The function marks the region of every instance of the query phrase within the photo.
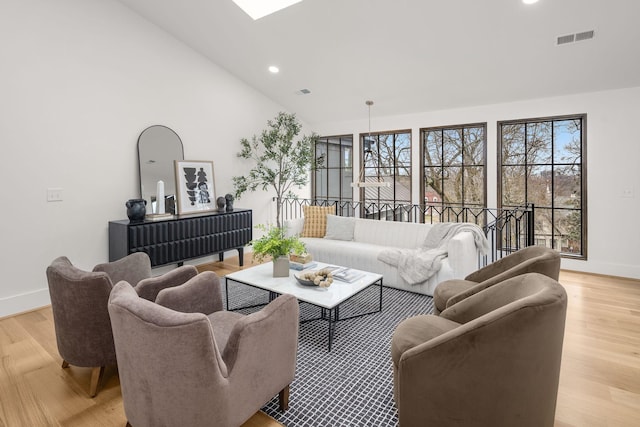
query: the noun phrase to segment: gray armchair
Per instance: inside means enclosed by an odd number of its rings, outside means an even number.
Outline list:
[[[539,273],[558,281],[561,260],[560,253],[552,249],[540,246],[531,246],[519,250],[500,259],[466,276],[464,280],[448,280],[438,284],[434,292],[434,313],[437,314],[456,303],[486,288],[513,277],[527,273]]]
[[[541,427],[554,425],[554,421],[563,341],[567,299],[565,290],[557,281],[538,273],[529,273],[512,278],[485,289],[444,310],[439,316],[431,315],[416,316],[405,320],[397,326],[392,339],[392,354],[394,377],[394,393],[401,427],[426,426],[522,426]]]
[[[182,287],[161,291],[157,301],[172,306],[169,308],[140,298],[128,283],[120,282],[112,290],[108,306],[114,336],[125,412],[130,425],[137,427],[168,425],[238,427],[275,396],[279,394],[281,410],[288,407],[289,385],[294,378],[298,340],[299,310],[296,298],[290,295],[282,295],[257,312],[247,315],[219,310],[209,315],[181,312],[175,310],[189,310],[191,303],[182,297],[197,295],[196,287],[206,294],[219,293],[220,284],[214,273],[205,271]],[[188,286],[195,287],[190,290],[180,289]]]
[[[143,253],[136,253],[114,262],[96,266],[93,272],[84,271],[73,266],[67,257],[60,257],[54,260],[46,271],[53,314],[58,351],[63,360],[62,367],[66,368],[70,365],[92,368],[89,395],[93,398],[97,393],[98,384],[106,366],[116,364],[116,356],[107,306],[109,296],[115,279],[120,280],[127,278],[132,281],[145,297],[154,299],[161,289],[181,284],[198,273],[194,266],[181,267],[157,278],[151,278],[151,269],[148,256]],[[201,304],[211,304],[204,300]]]

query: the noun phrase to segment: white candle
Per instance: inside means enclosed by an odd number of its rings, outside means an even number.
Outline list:
[[[157,214],[164,214],[165,212],[165,205],[164,186],[164,182],[161,180],[157,182],[157,195],[156,199],[157,209]]]

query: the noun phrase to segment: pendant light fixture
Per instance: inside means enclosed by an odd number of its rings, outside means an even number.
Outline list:
[[[390,183],[382,181],[378,178],[377,180],[373,181],[365,181],[365,166],[367,161],[372,154],[370,147],[370,145],[368,149],[364,146],[365,140],[363,140],[363,149],[362,151],[363,155],[361,161],[360,169],[357,182],[351,182],[352,187],[364,188],[369,187],[390,187]],[[368,132],[367,139],[371,145],[371,106],[375,103],[371,100],[367,100],[365,103],[368,107]]]

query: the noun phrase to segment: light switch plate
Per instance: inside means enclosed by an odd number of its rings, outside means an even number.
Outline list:
[[[47,200],[48,202],[61,201],[63,200],[63,189],[61,188],[48,188],[47,191]]]

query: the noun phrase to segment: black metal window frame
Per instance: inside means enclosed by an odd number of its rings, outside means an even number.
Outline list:
[[[537,220],[544,210],[551,211],[551,246],[560,251],[562,257],[587,260],[587,157],[587,113],[503,121],[497,121],[497,136],[498,174],[497,181],[498,209],[510,209],[517,204],[504,203],[503,175],[505,168],[510,167],[537,168],[550,168],[550,176],[551,182],[547,190],[550,194],[551,206],[540,206],[534,205]],[[577,208],[556,207],[556,169],[564,167],[576,166],[576,162],[563,162],[557,161],[556,151],[555,122],[569,121],[576,120],[580,121],[579,161],[577,165],[580,169],[579,182],[580,204]],[[579,215],[580,225],[580,253],[568,252],[556,247],[556,229],[558,229],[557,212],[562,211],[572,211]],[[550,161],[542,163],[529,161],[527,148],[529,132],[528,127],[536,124],[551,123],[551,146]],[[505,163],[504,156],[504,126],[524,125],[524,163]],[[526,173],[524,182],[525,188],[524,203],[530,203],[529,187],[531,184],[527,178]],[[534,230],[534,240],[539,243],[543,242],[543,238]],[[558,237],[562,239],[562,234],[558,231]]]
[[[385,187],[379,187],[361,188],[359,198],[362,203],[374,203],[378,205],[382,205],[411,204],[412,158],[412,129],[404,129],[401,130],[361,133],[359,138],[360,142],[360,151],[361,167],[364,171],[364,177],[365,181],[380,180],[384,181],[388,178],[387,182],[391,181],[389,188]],[[386,167],[382,165],[380,149],[381,150],[380,138],[384,136],[392,136],[392,148],[393,158],[388,166],[391,170],[387,174],[382,171]],[[400,165],[398,157],[398,151],[396,143],[400,135],[408,135],[409,146],[401,149],[408,149],[408,160]],[[398,177],[402,174],[397,173],[399,169],[406,169],[406,180],[408,185],[404,186],[408,195],[405,199],[399,199]],[[375,150],[371,150],[371,142],[375,142]],[[385,195],[389,195],[392,197],[380,197]]]
[[[420,191],[421,193],[420,202],[422,209],[426,212],[432,207],[438,207],[440,210],[448,206],[458,206],[462,208],[487,208],[487,122],[466,124],[420,128],[420,135],[421,140],[420,151]],[[466,201],[465,192],[465,169],[482,167],[482,200],[478,203],[471,203]],[[466,160],[467,156],[464,155],[465,149],[465,130],[479,128],[482,130],[482,163],[476,163],[468,164]],[[445,142],[444,133],[448,131],[461,131],[462,139],[462,148],[460,156],[460,162],[455,164],[444,165],[445,153]],[[461,168],[461,187],[462,193],[461,200],[456,202],[447,201],[444,192],[445,185],[444,181],[448,175],[447,170],[450,168]],[[427,143],[427,135],[431,132],[440,132],[440,139],[442,143],[440,147],[440,164],[435,164],[427,165],[425,157],[428,152]],[[433,168],[440,169],[440,185],[441,193],[438,201],[430,200],[425,200],[425,194],[428,186],[426,182],[429,178],[428,168]]]
[[[346,172],[351,171],[352,181],[353,179],[353,157],[354,153],[353,140],[354,138],[352,134],[346,134],[342,135],[317,137],[314,148],[315,158],[318,159],[323,153],[318,149],[324,145],[326,148],[325,152],[327,155],[323,158],[322,163],[312,174],[312,199],[318,199],[345,201],[353,201],[353,193],[350,186],[351,180],[347,191],[344,179]],[[339,166],[334,166],[329,163],[329,144],[337,146],[337,150],[340,155]],[[350,148],[350,153],[349,166],[342,163],[342,156],[346,146]],[[326,194],[318,194],[319,177],[325,178]],[[338,171],[338,182],[334,183],[331,179],[331,175],[330,171]],[[338,186],[338,197],[329,197],[334,186]],[[323,170],[327,173],[323,177]],[[350,144],[346,142],[350,140]],[[331,141],[337,141],[337,143]]]

